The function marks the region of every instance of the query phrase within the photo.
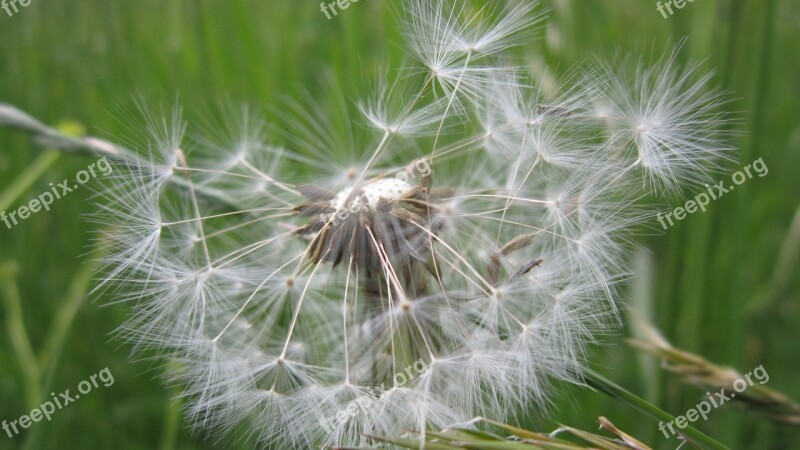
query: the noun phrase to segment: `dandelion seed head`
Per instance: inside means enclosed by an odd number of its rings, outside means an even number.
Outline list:
[[[670,57],[653,69],[640,65],[627,77],[616,67],[577,69],[559,81],[535,82],[536,76],[500,62],[505,50],[529,40],[538,17],[529,2],[475,11],[462,1],[406,0],[402,19],[412,61],[394,80],[381,79],[369,94],[357,99],[359,114],[352,118],[343,106],[334,121],[311,94],[281,109],[272,127],[251,108],[224,106],[222,119],[187,125],[178,108],[165,116],[144,107],[137,157],[117,160],[112,181],[97,195],[102,205],[96,220],[110,229],[98,239],[109,255],[99,288],[130,307],[130,319],[118,332],[142,354],[163,360],[166,380],[181,386],[189,417],[197,427],[225,433],[246,424],[247,438],[259,445],[286,448],[369,445],[366,435],[395,436],[465,423],[476,415],[502,421],[514,421],[515,411],[534,410],[546,415],[556,381],[579,382],[588,347],[616,324],[618,292],[630,270],[631,234],[650,212],[635,202],[641,195],[699,182],[730,150],[717,128],[726,121],[714,111],[723,101],[705,90],[708,79],[692,82]]]

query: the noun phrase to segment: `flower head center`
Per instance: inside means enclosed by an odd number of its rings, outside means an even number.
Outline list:
[[[392,202],[399,200],[403,195],[411,190],[412,186],[405,182],[396,178],[386,178],[366,183],[360,187],[359,192],[353,193],[355,187],[349,187],[339,192],[330,204],[331,207],[338,210],[343,208],[355,212],[361,208],[375,210],[381,200]]]

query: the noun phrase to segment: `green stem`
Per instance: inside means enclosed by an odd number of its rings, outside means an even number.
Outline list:
[[[670,414],[612,382],[593,370],[589,369],[583,375],[587,385],[617,400],[630,406],[654,419],[665,422],[672,422],[676,419]],[[680,434],[693,444],[707,450],[729,450],[727,447],[696,429],[688,425],[680,431]]]
[[[47,150],[38,156],[38,157],[0,196],[0,211],[4,211],[10,206],[40,178],[53,164],[58,158],[60,154],[52,150]]]
[[[25,326],[20,296],[16,281],[16,273],[17,269],[14,263],[7,262],[0,265],[0,285],[5,302],[7,326],[12,348],[22,369],[24,381],[25,406],[31,408],[39,404],[40,396],[41,369],[38,363]]]
[[[84,303],[87,297],[87,293],[91,283],[93,274],[95,269],[94,264],[86,264],[76,275],[71,285],[65,300],[59,308],[53,322],[50,327],[49,332],[44,345],[42,349],[39,353],[39,363],[41,367],[51,367],[51,362],[58,359],[62,351],[70,329],[79,310]]]
[[[159,445],[160,450],[172,450],[176,448],[178,434],[181,418],[181,408],[180,401],[178,399],[180,392],[173,392],[173,396],[170,396],[176,400],[167,400],[164,421],[161,438],[160,447]]]
[[[64,301],[62,301],[53,321],[50,325],[43,349],[39,352],[38,359],[42,374],[39,381],[39,392],[49,392],[54,377],[57,373],[64,347],[66,343],[75,318],[80,308],[85,302],[94,271],[94,264],[87,264],[75,275]],[[21,448],[23,450],[40,448],[39,436],[45,429],[41,427],[34,427],[29,431]],[[45,397],[41,395],[34,405],[38,405]]]

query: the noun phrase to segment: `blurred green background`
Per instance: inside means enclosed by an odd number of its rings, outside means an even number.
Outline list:
[[[770,175],[754,178],[710,206],[708,213],[692,215],[664,234],[640,238],[650,252],[640,255],[628,301],[657,324],[675,345],[746,372],[762,364],[771,376],[768,386],[800,399],[800,280],[798,268],[800,184],[800,12],[796,0],[704,0],[691,3],[665,20],[651,0],[549,0],[542,3],[551,13],[541,40],[519,51],[526,63],[539,67],[546,62],[557,74],[594,55],[607,60],[614,56],[666,48],[687,37],[681,60],[706,60],[705,70],[717,69],[716,83],[731,94],[731,110],[741,112],[738,163],[729,167],[734,170],[762,156]],[[400,63],[404,56],[390,1],[363,0],[328,22],[313,0],[34,0],[11,18],[0,9],[0,102],[12,103],[51,125],[70,120],[85,125],[90,134],[108,137],[127,134],[118,112],[136,93],[148,98],[179,96],[187,111],[199,111],[220,98],[266,105],[306,88],[321,98],[334,95],[321,82],[331,74],[338,86],[349,87],[386,62]],[[186,449],[237,448],[232,439],[218,442],[187,430],[171,397],[176,393],[163,387],[151,363],[129,361],[129,348],[109,335],[125,319],[125,310],[101,307],[102,299],[89,298],[92,232],[96,227],[81,217],[93,211],[88,188],[57,202],[50,213],[38,213],[10,231],[0,224],[0,419],[15,420],[53,392],[63,392],[108,366],[116,379],[113,387],[101,387],[13,439],[0,433],[0,449]],[[94,159],[46,153],[21,134],[0,129],[0,204],[11,197],[10,211],[92,163]],[[631,333],[627,327],[590,355],[593,365],[610,378],[673,413],[680,414],[696,404],[703,392],[680,383],[658,369],[658,363],[635,352],[623,340]],[[560,422],[593,430],[600,414],[656,448],[674,448],[678,442],[663,439],[654,422],[602,395],[565,385],[551,415],[528,424],[549,431]],[[800,434],[724,406],[697,427],[734,449],[800,449]],[[32,181],[19,195],[10,196],[22,177]]]

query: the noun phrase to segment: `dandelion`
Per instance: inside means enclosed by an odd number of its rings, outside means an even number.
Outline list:
[[[175,112],[166,119],[148,119],[139,157],[119,158],[98,219],[114,230],[102,240],[110,252],[101,288],[131,307],[131,319],[120,332],[143,352],[152,350],[165,361],[168,380],[184,387],[188,414],[199,427],[225,432],[246,423],[250,438],[259,445],[298,448],[365,444],[368,435],[400,435],[411,429],[424,440],[426,429],[447,427],[480,416],[506,422],[531,404],[546,412],[554,380],[580,381],[586,346],[616,323],[615,294],[626,273],[632,227],[649,214],[635,204],[641,185],[672,190],[699,181],[727,151],[717,130],[725,119],[711,112],[720,99],[703,95],[706,77],[693,84],[667,58],[657,70],[639,69],[633,82],[604,67],[565,78],[560,96],[544,95],[529,75],[500,61],[510,47],[526,42],[539,18],[531,6],[476,10],[461,2],[408,0],[402,17],[413,61],[394,81],[381,80],[371,94],[359,102],[360,117],[338,117],[349,129],[334,126],[317,108],[306,114],[300,100],[284,110],[284,145],[276,145],[259,116],[246,108],[225,111],[222,133],[199,134]]]

